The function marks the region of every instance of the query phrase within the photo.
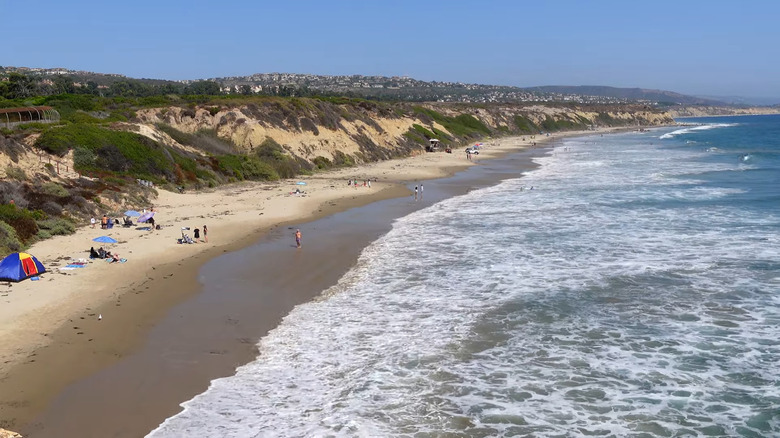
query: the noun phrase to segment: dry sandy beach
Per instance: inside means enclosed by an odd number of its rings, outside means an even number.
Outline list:
[[[456,153],[424,153],[409,158],[369,164],[280,182],[235,184],[206,192],[180,194],[161,191],[154,207],[157,212],[155,219],[162,229],[149,232],[133,228],[93,229],[87,225],[73,235],[57,237],[37,244],[28,250],[46,266],[47,271],[40,280],[0,285],[0,426],[28,433],[32,436],[73,436],[65,429],[56,434],[41,423],[57,413],[39,417],[70,384],[99,373],[140,348],[153,328],[172,308],[200,291],[199,270],[206,262],[218,256],[250,245],[270,230],[289,235],[284,225],[301,223],[383,199],[411,195],[408,186],[422,181],[449,176],[466,167],[538,144],[561,137],[510,138],[487,141],[477,159],[468,161],[460,147]],[[179,403],[204,389],[214,375],[230,374],[235,367],[252,359],[255,339],[251,339],[229,362],[222,361],[220,367],[197,377],[197,386],[189,377],[178,384],[191,389],[171,392],[173,399],[156,402],[136,400],[163,418],[175,413]],[[91,259],[85,268],[61,270],[69,261],[88,257],[88,248],[99,245],[91,239],[107,234],[120,242],[105,247],[129,261],[119,264]],[[269,305],[257,318],[267,320],[259,329],[269,331],[292,305],[312,297],[295,295]],[[176,244],[183,227],[202,229],[204,224],[209,227],[208,241],[189,245]],[[311,265],[312,278],[300,280],[321,286],[331,280],[328,273],[316,272],[316,265]],[[358,179],[360,186],[356,187],[346,185],[349,179]],[[136,436],[142,428],[135,431],[111,436]],[[348,269],[351,260],[347,256],[342,269]],[[370,188],[361,185],[368,179],[372,180]],[[304,194],[294,195],[296,188],[304,190]],[[117,421],[133,421],[132,416]]]

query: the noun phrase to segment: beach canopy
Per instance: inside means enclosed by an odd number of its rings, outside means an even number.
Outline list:
[[[141,216],[141,213],[137,211],[133,210],[129,210],[125,212],[124,215],[130,217],[136,217]]]
[[[299,185],[306,185],[307,183],[303,181],[300,181],[295,184]]]
[[[16,252],[9,255],[0,262],[0,280],[18,282],[30,277],[46,272],[45,267],[33,256],[29,254]]]
[[[137,222],[145,222],[147,221],[154,216],[155,212],[151,212],[151,211],[142,215],[138,218]]]
[[[101,237],[94,238],[93,241],[103,243],[117,243],[118,241],[108,236],[99,236]]]

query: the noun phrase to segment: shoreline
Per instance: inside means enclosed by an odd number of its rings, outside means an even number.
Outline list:
[[[63,277],[71,282],[58,289],[62,296],[35,299],[36,286],[52,280],[45,278],[60,275],[49,273],[40,282],[15,283],[10,292],[1,292],[3,299],[18,298],[13,294],[22,289],[15,315],[5,307],[3,319],[12,323],[0,330],[4,340],[17,340],[0,348],[2,378],[0,385],[0,416],[5,422],[1,426],[34,430],[42,424],[29,423],[72,383],[97,374],[133,354],[145,340],[155,325],[173,308],[202,292],[197,272],[207,263],[222,254],[247,248],[285,225],[316,220],[360,206],[409,195],[407,184],[450,176],[468,167],[529,147],[533,140],[540,146],[565,137],[595,135],[616,130],[565,132],[524,142],[515,137],[491,141],[475,162],[468,162],[459,154],[436,153],[370,164],[302,178],[307,184],[305,197],[290,196],[287,192],[295,189],[294,181],[241,184],[206,193],[184,194],[160,193],[157,218],[175,225],[149,234],[132,229],[93,230],[86,226],[73,235],[44,242],[28,250],[44,263],[74,253],[63,249],[89,245],[89,236],[104,234],[117,236],[120,243],[112,250],[131,260],[127,264],[117,265],[92,263],[86,268]],[[182,226],[193,226],[194,218],[209,225],[211,244],[172,245]],[[377,180],[371,189],[347,187],[345,181],[350,178]],[[239,365],[253,359],[255,340],[236,359]],[[84,284],[100,283],[91,291],[83,291]],[[139,259],[155,259],[156,263],[138,264]],[[105,315],[101,322],[94,317],[95,313]],[[177,211],[173,219],[165,213]],[[154,239],[155,246],[145,242]],[[58,250],[59,257],[50,256]],[[216,246],[215,241],[226,242]]]

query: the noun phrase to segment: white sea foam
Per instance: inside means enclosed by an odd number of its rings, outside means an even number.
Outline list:
[[[674,137],[678,135],[691,133],[693,132],[707,130],[726,127],[737,126],[737,124],[731,123],[714,123],[710,124],[704,124],[691,127],[682,128],[668,133],[663,134],[658,138],[663,139],[669,139]]]
[[[241,437],[470,435],[474,436],[673,435],[678,434],[772,436],[780,432],[780,386],[778,326],[780,322],[780,298],[775,294],[777,281],[775,234],[780,218],[732,207],[727,198],[741,194],[739,189],[700,184],[695,176],[731,168],[727,165],[698,161],[699,153],[684,148],[658,150],[626,135],[618,140],[567,140],[567,152],[537,159],[541,166],[524,177],[447,200],[396,221],[391,231],[364,250],[355,268],[320,300],[299,306],[259,344],[259,359],[239,369],[233,377],[215,380],[207,391],[184,404],[184,411],[161,425],[151,437],[202,436]]]

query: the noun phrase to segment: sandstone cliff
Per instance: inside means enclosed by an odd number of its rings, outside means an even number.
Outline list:
[[[0,251],[18,251],[35,241],[55,235],[72,233],[76,224],[105,213],[114,214],[153,203],[156,187],[174,190],[198,189],[241,180],[278,180],[333,167],[341,167],[422,153],[432,138],[440,139],[440,147],[458,149],[481,139],[611,126],[649,126],[673,123],[671,115],[638,105],[602,106],[548,106],[384,103],[349,99],[258,98],[224,99],[170,106],[127,110],[131,115],[126,122],[103,121],[97,113],[81,113],[66,123],[0,133],[0,206],[13,204],[0,219]]]
[[[673,118],[684,117],[697,117],[718,116],[741,115],[780,114],[780,108],[774,107],[757,107],[743,108],[729,107],[707,106],[682,106],[670,108],[668,112]]]
[[[417,106],[406,104],[386,104],[362,101],[339,104],[311,99],[267,99],[261,102],[241,105],[199,106],[192,108],[175,107],[146,109],[137,112],[138,124],[128,128],[166,144],[175,145],[176,141],[159,128],[160,123],[189,134],[211,129],[238,147],[240,152],[250,152],[269,138],[282,146],[289,154],[310,162],[319,156],[333,160],[340,154],[349,155],[357,163],[408,155],[422,150],[430,137],[440,137],[444,145],[459,146],[481,138],[587,128],[595,126],[649,126],[673,123],[671,115],[639,106],[572,107],[502,105],[473,105],[431,104]]]

